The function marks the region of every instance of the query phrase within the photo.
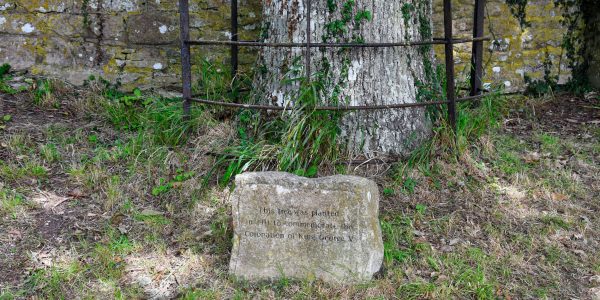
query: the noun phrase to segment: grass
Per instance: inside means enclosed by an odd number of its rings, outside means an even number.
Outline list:
[[[90,94],[79,97],[93,99],[97,106],[85,106],[86,111],[66,106],[81,115],[65,123],[54,117],[48,125],[15,130],[26,114],[17,112],[0,137],[0,239],[11,243],[0,243],[1,250],[6,259],[0,254],[0,272],[4,266],[24,273],[21,262],[31,267],[23,280],[2,277],[8,287],[0,289],[0,298],[92,298],[100,294],[108,298],[147,298],[159,287],[168,286],[168,296],[189,299],[348,299],[431,299],[566,298],[589,287],[575,278],[577,274],[600,274],[600,265],[595,245],[583,242],[598,239],[597,217],[589,212],[596,208],[598,139],[581,140],[565,132],[553,132],[529,119],[528,111],[518,117],[535,129],[531,132],[520,132],[503,121],[516,111],[545,105],[537,100],[509,100],[493,96],[485,99],[480,106],[461,106],[456,137],[442,118],[435,121],[433,139],[386,173],[375,176],[382,195],[380,202],[385,257],[383,270],[369,284],[340,286],[309,278],[298,280],[283,277],[272,282],[250,283],[230,278],[227,271],[232,242],[232,220],[227,190],[218,186],[242,170],[286,169],[308,177],[336,173],[367,176],[366,169],[344,166],[334,168],[328,165],[340,157],[339,149],[332,149],[336,132],[330,121],[337,116],[306,110],[296,114],[276,114],[269,118],[243,110],[237,115],[195,106],[193,121],[184,121],[179,102],[138,91],[126,95],[99,80],[89,81]],[[227,74],[211,64],[194,90],[217,100],[230,85]],[[69,197],[68,201],[48,211],[32,203],[33,195],[41,191]],[[319,87],[307,87],[303,100],[308,109],[317,98]],[[600,136],[595,128],[584,124],[578,130],[593,137]],[[564,158],[585,162],[589,167],[563,162]],[[540,153],[537,161],[525,159],[529,152]],[[209,152],[224,151],[232,155],[214,157]],[[53,106],[40,106],[44,113],[52,114]],[[47,253],[39,254],[41,240]],[[453,150],[457,139],[460,156]],[[584,254],[571,253],[573,249],[582,250]],[[52,230],[53,219],[60,228]]]
[[[28,206],[24,196],[14,191],[6,189],[0,185],[0,216],[10,215],[14,218],[18,217],[17,216],[17,212],[21,209]]]

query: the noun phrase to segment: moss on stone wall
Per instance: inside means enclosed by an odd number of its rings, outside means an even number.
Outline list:
[[[35,74],[43,74],[63,78],[79,85],[90,75],[101,76],[112,81],[120,81],[125,89],[159,87],[178,90],[180,85],[178,39],[179,35],[178,0],[111,0],[0,0],[0,63],[9,63],[17,69],[29,69]],[[551,72],[558,77],[560,82],[567,82],[571,74],[565,51],[561,47],[565,30],[561,24],[562,14],[551,0],[530,1],[526,7],[526,21],[531,25],[522,27],[517,19],[511,16],[510,7],[502,0],[491,0],[486,7],[486,33],[495,39],[486,45],[485,59],[485,85],[497,84],[511,90],[523,87],[525,74],[535,78],[543,78],[545,61],[552,62]],[[192,38],[217,39],[228,39],[230,18],[228,0],[190,0]],[[240,38],[245,39],[258,39],[260,27],[260,10],[261,0],[240,0]],[[473,1],[454,0],[455,31],[457,36],[467,37],[471,35]],[[194,47],[195,58],[207,58],[224,63],[228,60],[228,47]],[[456,45],[457,73],[466,81],[470,56],[470,44]],[[442,0],[434,0],[434,36],[442,36]],[[243,49],[240,57],[245,67],[251,66],[256,56],[252,49]],[[436,53],[442,55],[443,49],[436,46]]]

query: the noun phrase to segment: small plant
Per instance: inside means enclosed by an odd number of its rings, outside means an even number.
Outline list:
[[[97,135],[96,134],[92,134],[88,136],[88,141],[92,144],[97,144],[99,140]]]
[[[34,104],[41,106],[51,106],[57,109],[60,105],[60,102],[54,97],[53,93],[54,89],[51,81],[47,79],[40,79],[35,83],[33,91],[33,100]]]
[[[10,115],[4,115],[0,121],[0,130],[2,130],[6,128],[6,124],[12,120],[12,116]]]
[[[414,250],[410,247],[413,243],[413,231],[412,222],[406,218],[397,217],[391,220],[387,219],[382,220],[381,223],[382,232],[384,237],[384,259],[388,264],[397,263],[401,263],[414,256]]]
[[[10,215],[11,213],[14,219],[16,213],[18,209],[26,204],[25,199],[22,195],[4,188],[0,188],[0,216],[5,214]]]
[[[426,209],[427,211],[427,206],[423,204],[417,204],[415,207],[416,212],[420,215],[422,216],[425,215]]]
[[[172,189],[172,184],[169,182],[165,182],[167,181],[163,178],[160,178],[159,181],[158,185],[153,188],[151,194],[156,197],[160,195],[166,193]]]
[[[161,177],[157,186],[152,189],[152,196],[158,196],[164,194],[177,187],[183,182],[187,181],[195,176],[195,172],[186,172],[182,169],[178,169],[175,175],[172,180],[167,182],[167,180]]]
[[[232,246],[231,243],[233,235],[232,229],[230,225],[231,219],[224,209],[219,209],[211,222],[210,226],[211,236],[211,244],[215,253],[220,254],[227,254],[230,250]]]
[[[406,177],[403,182],[402,187],[403,191],[408,194],[414,194],[414,191],[417,184],[417,181],[414,179],[410,177]]]
[[[560,145],[558,137],[546,133],[542,133],[539,137],[539,138],[541,145],[541,150],[544,152],[548,152],[555,156],[559,154],[560,150]]]
[[[51,163],[55,162],[59,160],[61,156],[55,144],[51,143],[50,143],[40,146],[40,153],[46,162]]]
[[[563,229],[568,230],[571,226],[568,222],[558,216],[548,215],[546,215],[541,218],[541,222],[546,225],[552,228],[557,229]]]
[[[13,78],[10,75],[11,66],[10,65],[5,63],[5,64],[0,65],[0,93],[11,94],[16,94],[24,91],[28,89],[26,88],[28,87],[22,86],[16,89],[10,86],[10,85],[5,82]]]
[[[395,190],[392,188],[391,188],[388,187],[383,189],[383,195],[387,197],[390,197],[394,195],[395,194]]]

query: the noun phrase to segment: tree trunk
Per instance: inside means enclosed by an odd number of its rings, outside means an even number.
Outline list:
[[[329,48],[325,49],[311,48],[311,60],[312,80],[321,80],[328,92],[323,105],[376,105],[418,102],[418,83],[426,82],[433,74],[431,61],[433,57],[431,45],[408,47],[380,48]],[[313,42],[405,42],[431,39],[430,19],[431,7],[429,0],[414,2],[410,0],[312,0],[311,25]],[[431,127],[424,108],[401,109],[351,112],[345,114],[340,125],[342,142],[347,144],[351,155],[364,155],[368,157],[387,155],[406,155],[430,135]],[[260,51],[259,68],[262,72],[257,81],[272,104],[283,105],[293,97],[291,91],[298,89],[299,83],[284,80],[304,75],[305,48],[265,48]],[[297,43],[306,43],[306,0],[263,0],[264,42]]]

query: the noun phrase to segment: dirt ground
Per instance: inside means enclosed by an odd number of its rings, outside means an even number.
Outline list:
[[[94,113],[83,114],[65,102],[60,109],[35,106],[28,93],[3,96],[3,115],[11,115],[0,130],[0,298],[121,298],[252,299],[271,298],[294,299],[396,299],[501,298],[600,299],[600,102],[596,99],[565,95],[540,99],[515,98],[500,127],[483,136],[456,161],[433,157],[429,167],[412,170],[400,179],[394,179],[395,165],[381,165],[373,178],[379,183],[382,196],[381,217],[386,245],[386,258],[383,269],[372,283],[358,286],[335,286],[313,281],[283,281],[257,284],[238,282],[227,275],[231,231],[227,192],[214,184],[204,187],[202,178],[214,163],[214,157],[206,154],[211,142],[229,137],[233,133],[228,124],[214,124],[202,130],[183,147],[174,148],[157,145],[136,133],[116,129]],[[348,167],[348,174],[367,174],[364,169]],[[183,180],[175,179],[184,172],[194,175]]]

